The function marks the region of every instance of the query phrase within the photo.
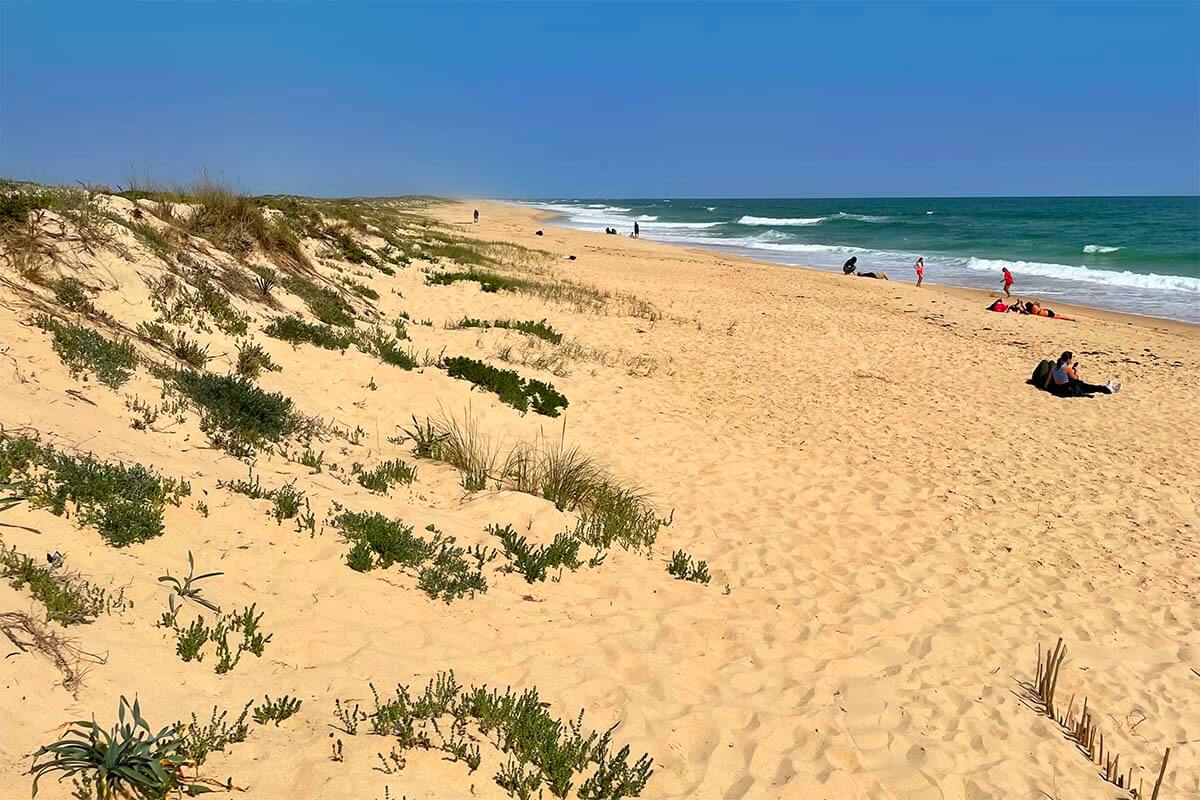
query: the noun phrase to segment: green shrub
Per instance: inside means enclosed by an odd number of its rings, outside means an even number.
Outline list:
[[[661,519],[643,496],[635,491],[607,482],[603,482],[593,487],[585,504],[576,527],[575,536],[586,544],[601,549],[607,549],[616,543],[627,549],[650,551],[655,543],[659,529],[670,524],[670,519]]]
[[[524,321],[502,320],[488,321],[465,317],[449,327],[456,328],[477,328],[488,329],[492,328],[516,330],[545,340],[555,344],[561,343],[563,336],[544,320],[538,321]]]
[[[246,704],[239,716],[232,724],[227,722],[228,710],[218,712],[215,705],[208,725],[201,725],[195,713],[191,715],[191,724],[178,723],[179,727],[186,732],[181,743],[181,754],[198,769],[212,752],[223,752],[230,744],[245,742],[249,729],[246,719],[252,701]]]
[[[365,352],[375,356],[384,362],[410,371],[419,365],[414,356],[400,347],[399,339],[388,334],[376,326],[371,332],[366,335],[360,343]]]
[[[289,275],[282,282],[283,287],[303,300],[317,319],[325,324],[343,327],[353,327],[355,323],[352,311],[342,296],[328,288],[320,286],[308,279],[297,275]]]
[[[211,627],[199,615],[188,628],[180,629],[173,619],[169,622],[176,636],[176,651],[183,661],[202,661],[204,656],[204,644],[214,643],[217,662],[214,667],[215,674],[225,674],[235,667],[244,653],[249,652],[261,658],[267,644],[272,640],[273,634],[263,634],[258,628],[264,613],[255,613],[256,605],[252,604],[238,613],[219,615]],[[242,636],[235,652],[230,646],[229,638],[230,634]],[[168,617],[164,615],[163,621],[167,621]]]
[[[252,499],[270,499],[273,504],[271,515],[280,523],[285,519],[295,519],[300,513],[302,508],[310,507],[304,492],[295,488],[293,483],[289,483],[276,489],[265,489],[251,467],[248,480],[218,481],[217,486],[246,496]]]
[[[358,571],[368,571],[372,569],[386,569],[396,564],[414,569],[432,555],[433,550],[429,542],[414,534],[411,526],[389,519],[378,513],[367,514],[348,511],[344,511],[332,520],[332,524],[341,530],[344,539],[358,548],[357,565],[350,565]]]
[[[177,249],[164,232],[150,225],[134,220],[130,220],[115,212],[104,212],[105,217],[130,231],[143,245],[164,262],[172,263]]]
[[[514,371],[501,369],[467,357],[457,356],[444,359],[443,366],[451,377],[467,380],[498,395],[500,400],[522,412],[528,411],[531,405],[536,413],[553,417],[558,416],[560,409],[568,405],[568,401],[550,385],[537,380],[526,380]]]
[[[464,761],[473,772],[481,762],[478,746],[467,745],[467,725],[477,727],[480,739],[488,741],[509,757],[494,777],[497,784],[519,798],[529,798],[544,785],[558,799],[570,796],[578,778],[588,774],[578,787],[578,797],[587,800],[616,800],[640,796],[653,773],[653,761],[647,753],[631,764],[628,744],[613,752],[612,737],[616,724],[602,733],[585,728],[582,709],[575,719],[561,720],[551,715],[535,688],[518,694],[510,689],[500,692],[485,685],[462,687],[451,673],[440,673],[420,692],[413,692],[407,685],[398,686],[393,697],[383,699],[372,684],[374,710],[367,712],[337,701],[335,707],[340,729],[355,736],[360,721],[370,721],[373,735],[392,737],[400,752],[393,750],[392,762],[404,764],[404,750],[416,748],[441,750],[454,761]],[[452,718],[449,725],[443,724],[446,716]]]
[[[267,393],[243,376],[226,375],[220,376],[204,372],[180,370],[172,374],[171,379],[177,389],[196,406],[201,415],[201,429],[208,434],[214,443],[236,455],[242,455],[267,442],[277,442],[294,432],[300,423],[291,400],[280,393]]]
[[[267,695],[264,703],[255,708],[253,712],[254,722],[260,725],[273,721],[276,727],[283,721],[289,718],[299,711],[302,704],[301,700],[286,695],[274,701]]]
[[[264,332],[269,336],[296,344],[309,343],[329,350],[346,350],[355,339],[350,335],[336,330],[328,325],[309,323],[296,316],[278,317],[264,328]]]
[[[565,567],[573,571],[584,565],[579,559],[580,542],[569,534],[559,533],[550,546],[531,546],[524,535],[518,535],[511,525],[503,527],[492,525],[486,531],[500,539],[504,552],[510,563],[509,571],[521,573],[529,584],[545,580],[550,570]]]
[[[377,264],[377,260],[348,234],[341,232],[336,232],[331,235],[331,239],[340,251],[343,260],[357,264],[365,264],[373,266]]]
[[[331,524],[341,529],[344,540],[353,545],[347,556],[347,564],[356,571],[365,572],[378,568],[385,569],[395,564],[417,571],[419,588],[433,598],[447,602],[486,591],[487,585],[481,569],[488,556],[481,551],[470,553],[458,545],[453,537],[445,537],[431,526],[427,529],[435,534],[431,541],[415,535],[411,526],[389,519],[378,513],[366,514],[344,510]],[[468,555],[474,559],[475,566],[468,559]]]
[[[71,277],[63,277],[56,280],[50,285],[58,303],[69,310],[81,313],[89,313],[95,310],[89,298],[83,283]]]
[[[488,584],[481,570],[486,556],[479,550],[472,553],[456,545],[453,536],[442,540],[439,534],[432,543],[435,551],[428,563],[421,568],[418,578],[418,587],[433,599],[440,599],[447,603],[465,596],[486,592]],[[470,554],[475,562],[474,567],[468,559]]]
[[[378,300],[380,296],[377,291],[368,286],[352,281],[346,281],[346,284],[351,291],[360,296],[372,300]]]
[[[195,280],[195,293],[185,293],[187,300],[193,307],[206,313],[211,317],[221,331],[230,336],[244,336],[248,329],[249,318],[234,308],[228,295],[204,275]]]
[[[237,344],[238,354],[236,364],[236,370],[238,374],[250,379],[256,379],[263,371],[274,372],[283,369],[273,361],[270,355],[259,343],[251,341],[244,341]]]
[[[129,467],[116,463],[100,461],[91,455],[75,456],[59,453],[50,447],[29,449],[26,441],[8,439],[0,433],[0,474],[0,480],[14,473],[21,477],[19,485],[33,507],[45,508],[58,516],[65,516],[69,504],[73,506],[77,524],[94,527],[109,544],[120,547],[159,536],[163,531],[163,510],[167,503],[178,506],[182,498],[191,494],[188,483],[158,476],[154,471],[140,465]]]
[[[296,518],[299,514],[303,505],[307,503],[306,497],[304,492],[295,488],[293,484],[289,483],[274,491],[271,498],[274,504],[272,514],[279,523],[283,520]]]
[[[74,323],[60,321],[44,314],[36,320],[42,330],[51,333],[53,348],[73,376],[78,376],[87,370],[91,371],[102,384],[117,389],[133,375],[138,362],[136,347],[127,339],[112,341],[91,329]]]
[[[694,563],[691,556],[682,550],[675,550],[667,567],[668,573],[679,579],[701,583],[707,585],[710,581],[707,562],[699,560]]]
[[[411,484],[415,480],[416,468],[410,466],[399,460],[391,460],[382,463],[369,472],[359,473],[358,482],[364,487],[371,491],[386,494],[391,487],[397,483]]]
[[[124,597],[124,589],[120,590],[116,596],[110,596],[106,590],[76,576],[60,572],[41,566],[31,558],[18,552],[14,547],[11,551],[0,547],[0,576],[9,580],[12,587],[19,590],[27,586],[33,597],[46,606],[46,618],[65,626],[90,623],[102,614],[124,609],[128,604]]]

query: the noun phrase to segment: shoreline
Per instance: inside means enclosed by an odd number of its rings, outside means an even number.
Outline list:
[[[1085,317],[1079,321],[1097,320],[1179,334],[1193,338],[1200,338],[1200,324],[1185,321],[1126,312],[1052,300],[1045,303],[1071,316]],[[836,272],[800,264],[794,265],[753,258],[721,249],[658,240],[643,237],[635,240],[627,236],[618,236],[614,238],[669,248],[673,251],[691,252],[711,256],[716,255],[740,265],[752,265],[757,268],[796,270],[828,276],[834,279],[842,279]],[[529,212],[532,219],[553,227],[608,243],[614,236],[581,229],[558,223],[564,215],[509,200],[489,200],[467,201],[451,200],[450,202],[497,203],[509,209],[518,209]],[[921,286],[922,290],[929,288],[940,294],[980,302],[985,306],[1001,295],[1000,291],[938,283],[927,279]],[[888,284],[916,289],[915,280],[888,280]],[[1039,299],[1037,295],[1015,293],[1014,298]]]

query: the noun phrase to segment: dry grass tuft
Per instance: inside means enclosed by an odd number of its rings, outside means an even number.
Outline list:
[[[0,630],[20,652],[36,652],[48,657],[63,676],[62,686],[73,694],[78,691],[87,672],[86,664],[106,664],[106,658],[80,649],[69,639],[55,632],[49,624],[40,621],[28,614],[17,612],[0,612]]]

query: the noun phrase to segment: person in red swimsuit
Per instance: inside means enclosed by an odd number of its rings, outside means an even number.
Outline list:
[[[916,286],[920,287],[922,284],[925,271],[925,267],[923,257],[919,257],[914,265],[917,278]]]
[[[1003,287],[1006,298],[1011,297],[1011,293],[1010,289],[1014,282],[1014,279],[1012,274],[1007,267],[1003,267],[1003,280],[1004,282]]]

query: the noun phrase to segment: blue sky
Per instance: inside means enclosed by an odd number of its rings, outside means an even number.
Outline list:
[[[191,4],[29,3],[0,1],[0,174],[49,182],[125,182],[132,169],[161,181],[187,180],[203,167],[249,191],[329,195],[427,193],[525,197],[757,197],[1200,193],[1200,3],[1140,3],[610,4]]]

